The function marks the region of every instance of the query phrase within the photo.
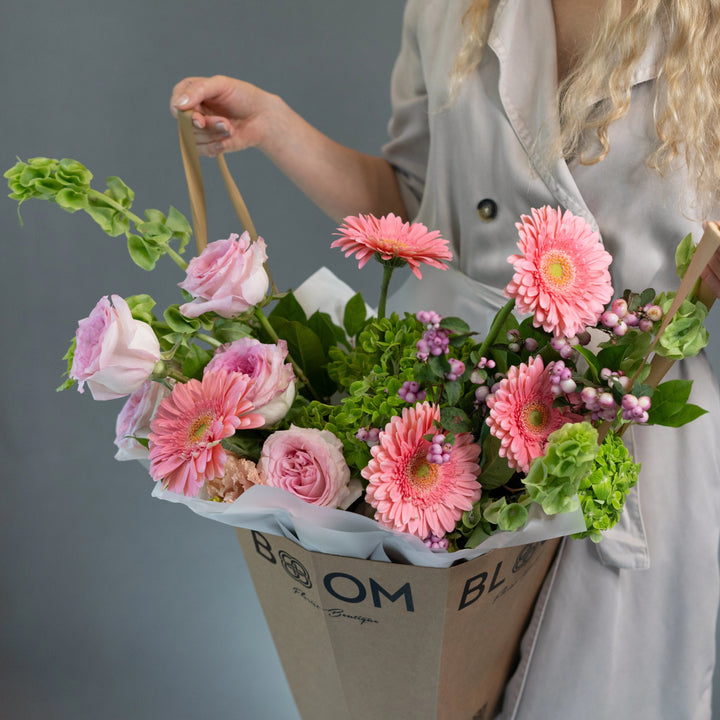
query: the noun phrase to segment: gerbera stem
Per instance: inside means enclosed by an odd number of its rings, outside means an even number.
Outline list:
[[[308,388],[314,399],[320,401],[321,399],[311,384],[303,371],[292,357],[288,350],[287,358],[291,363],[294,371],[299,380]],[[264,329],[275,343],[279,342],[279,337],[265,315],[260,308],[255,307],[255,315]]]
[[[515,298],[510,300],[498,311],[484,340],[478,351],[479,357],[484,357],[488,349],[495,341],[500,330],[508,317],[514,308],[515,304]]]
[[[378,319],[382,319],[385,317],[387,296],[391,277],[395,268],[388,263],[383,263],[383,274],[380,292],[380,296],[378,306]]]

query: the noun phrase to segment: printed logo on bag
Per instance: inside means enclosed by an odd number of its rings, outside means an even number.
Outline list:
[[[538,556],[537,551],[545,542],[538,542],[522,546],[517,555],[511,571],[515,578],[505,577],[507,570],[503,571],[503,562],[499,561],[492,572],[484,571],[467,579],[463,591],[457,611],[462,610],[476,602],[483,596],[488,597],[492,595],[492,603],[496,602],[506,594],[511,591],[522,578]]]
[[[388,589],[370,576],[365,582],[348,572],[328,572],[323,578],[323,587],[335,599],[351,604],[371,602],[374,607],[381,608],[389,603],[398,603],[401,608],[404,600],[404,607],[407,612],[414,612],[414,602],[410,582],[405,582],[397,590]],[[285,551],[281,550],[276,553],[280,560],[280,564],[291,578],[308,588],[312,587],[312,582],[308,571],[301,562]],[[256,531],[251,531],[256,553],[272,564],[277,564],[278,560],[267,537]]]
[[[537,543],[531,543],[522,547],[517,557],[511,572],[516,573],[529,564],[538,549],[543,543],[539,542]]]
[[[284,550],[280,550],[278,554],[282,566],[291,578],[307,588],[312,588],[312,582],[308,571],[302,563]]]

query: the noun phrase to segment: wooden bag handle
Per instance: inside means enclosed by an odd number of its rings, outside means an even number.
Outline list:
[[[178,128],[181,153],[188,189],[198,254],[202,253],[207,244],[207,212],[201,168],[196,144],[194,139],[192,121],[192,111],[179,111],[178,116]],[[244,201],[229,171],[223,155],[219,154],[217,160],[221,174],[233,207],[243,228],[250,236],[251,242],[255,242],[258,236]]]

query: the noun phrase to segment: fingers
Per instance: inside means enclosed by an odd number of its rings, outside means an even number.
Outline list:
[[[231,125],[227,119],[221,116],[209,116],[196,113],[193,117],[194,137],[200,154],[213,156],[226,151],[226,142],[230,139],[232,134]]]
[[[716,297],[720,297],[720,249],[713,256],[704,270],[701,275],[702,278],[708,286],[714,293]]]
[[[189,77],[182,80],[174,87],[170,101],[171,113],[176,117],[178,110],[188,110],[217,105],[227,105],[228,98],[232,98],[234,86],[239,82],[231,78],[219,75],[211,77]]]

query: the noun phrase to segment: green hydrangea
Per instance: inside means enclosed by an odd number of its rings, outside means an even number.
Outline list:
[[[601,533],[613,527],[620,519],[628,492],[637,482],[641,465],[635,463],[621,439],[610,432],[600,447],[592,470],[581,482],[578,492],[588,531],[574,535],[575,539],[589,537],[596,543],[603,539]]]
[[[655,350],[659,355],[673,360],[677,360],[697,355],[701,349],[707,345],[709,340],[709,333],[703,325],[708,312],[707,308],[702,302],[686,299],[659,339]],[[676,293],[664,293],[658,297],[657,302],[662,308],[664,313],[668,312]]]
[[[598,432],[589,422],[565,424],[549,436],[545,455],[534,459],[524,481],[529,497],[535,502],[541,504],[545,513],[554,514],[572,511],[577,507],[577,494],[581,481],[591,470],[598,451]]]

